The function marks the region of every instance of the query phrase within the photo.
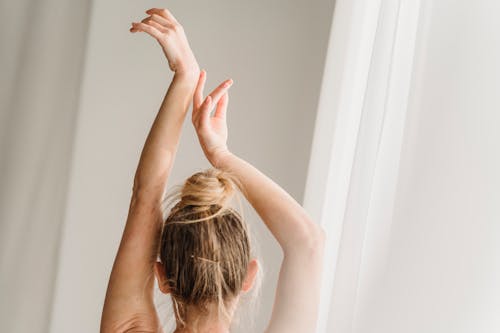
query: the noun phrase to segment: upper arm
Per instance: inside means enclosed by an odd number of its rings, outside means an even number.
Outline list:
[[[280,271],[271,318],[266,333],[292,332],[302,333],[312,332],[316,324],[319,304],[321,277],[323,263],[324,233],[322,229],[319,229],[319,235],[305,245],[298,245],[294,251],[285,252]]]
[[[101,321],[101,332],[122,332],[139,325],[141,329],[157,330],[158,321],[153,299],[154,276],[153,269],[156,258],[156,246],[161,228],[162,216],[160,206],[156,204],[154,200],[145,200],[133,194],[130,206],[126,224],[109,280]]]

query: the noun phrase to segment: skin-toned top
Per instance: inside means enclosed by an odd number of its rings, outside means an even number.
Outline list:
[[[319,302],[325,233],[322,228],[312,221],[304,209],[287,192],[252,165],[229,151],[227,144],[228,133],[226,115],[229,97],[228,91],[233,82],[231,79],[225,80],[203,99],[203,93],[207,71],[201,70],[188,42],[183,28],[168,9],[152,8],[146,11],[147,17],[140,22],[133,22],[130,32],[145,32],[159,42],[174,75],[144,145],[134,179],[127,220],[109,279],[101,320],[101,332],[162,332],[153,299],[154,275],[157,246],[162,223],[161,200],[177,152],[182,126],[192,100],[193,106],[191,119],[204,154],[213,167],[234,173],[241,184],[243,193],[280,245],[283,255],[273,309],[266,333],[290,332],[299,333],[309,333],[315,330]],[[206,319],[198,326],[199,331],[216,333],[229,332],[229,324]],[[182,330],[177,328],[176,333],[190,332],[189,328]],[[211,116],[211,110],[215,107],[215,112]]]

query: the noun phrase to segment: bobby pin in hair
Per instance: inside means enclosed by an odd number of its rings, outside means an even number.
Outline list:
[[[218,263],[219,262],[218,260],[216,261],[206,258],[197,256],[196,257],[197,258],[201,260],[203,260],[214,263]],[[192,254],[191,253],[191,257],[194,258],[195,256]]]

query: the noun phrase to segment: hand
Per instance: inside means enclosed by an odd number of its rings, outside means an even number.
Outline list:
[[[199,74],[199,67],[195,57],[190,47],[183,28],[168,9],[151,8],[145,12],[150,15],[140,22],[133,22],[129,32],[145,32],[157,40],[161,46],[169,64],[170,69],[176,73],[182,74],[187,73]]]
[[[203,100],[203,91],[206,80],[206,71],[202,69],[193,97],[193,103],[192,122],[194,126],[201,146],[206,157],[213,166],[217,167],[217,162],[222,155],[229,153],[227,146],[227,142],[228,132],[226,120],[226,114],[228,102],[228,90],[233,83],[232,79],[225,80],[216,88]],[[213,116],[210,115],[214,105],[216,105],[216,109]]]

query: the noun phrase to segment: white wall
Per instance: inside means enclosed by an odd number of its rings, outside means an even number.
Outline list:
[[[500,3],[493,1],[431,1],[425,0],[421,17],[425,24],[420,33],[415,62],[413,82],[402,151],[396,202],[392,220],[390,239],[387,244],[387,256],[380,261],[386,266],[377,268],[383,273],[372,275],[372,289],[360,299],[367,300],[359,306],[353,328],[354,332],[407,332],[441,333],[446,332],[498,332],[500,328],[500,224],[500,130],[500,96],[497,91],[500,86],[500,22],[498,18]]]
[[[92,8],[89,37],[74,148],[68,200],[51,328],[51,332],[97,332],[108,277],[127,214],[134,172],[144,140],[171,78],[171,74],[159,46],[149,36],[128,33],[130,22],[143,17],[143,11],[151,6],[168,7],[184,26],[201,67],[208,70],[207,91],[229,76],[235,81],[231,89],[228,116],[230,132],[229,146],[234,152],[247,159],[280,184],[301,203],[305,180],[321,75],[334,1],[304,2],[300,1],[248,2],[221,1],[211,2],[186,1],[141,3],[116,1],[95,1]],[[269,319],[281,256],[279,247],[254,213],[247,209],[254,230],[261,244],[262,260],[266,272],[261,310],[257,315],[256,331],[262,330]],[[187,120],[172,176],[168,184],[176,184],[192,173],[207,166],[190,125]]]
[[[88,15],[89,1],[83,0],[69,2],[64,0],[19,0],[15,1],[0,1],[0,198],[0,332],[25,332],[36,333],[47,332],[56,273],[60,233],[63,222],[74,126],[80,85]],[[70,28],[61,30],[61,26]]]

